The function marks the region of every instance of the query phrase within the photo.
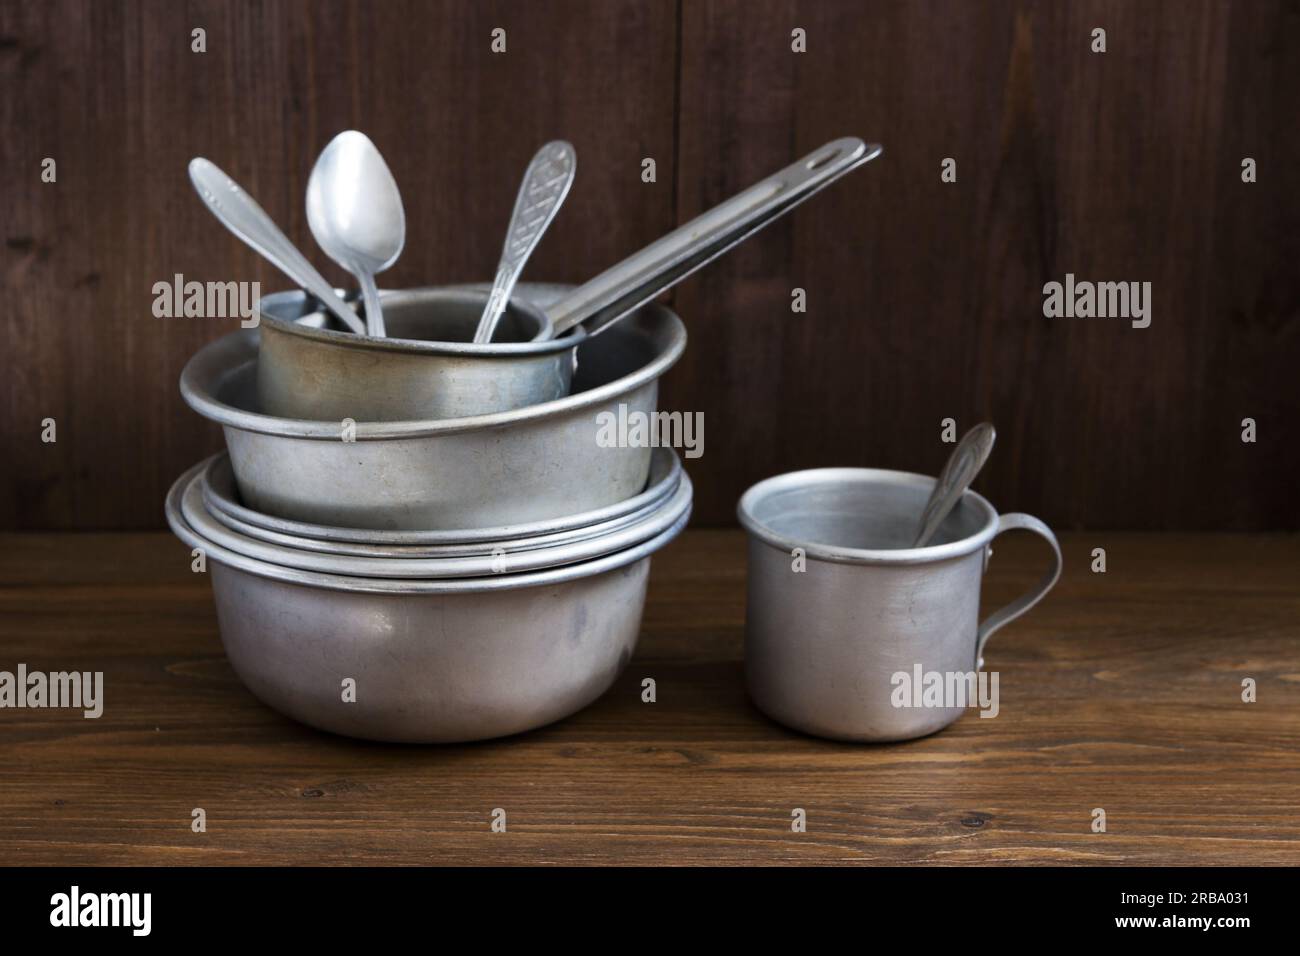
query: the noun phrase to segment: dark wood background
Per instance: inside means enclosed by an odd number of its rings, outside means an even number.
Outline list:
[[[1300,190],[1300,7],[1286,2],[789,2],[738,0],[635,2],[99,2],[0,0],[0,331],[3,360],[0,529],[158,528],[167,484],[221,439],[180,401],[175,382],[186,357],[234,323],[152,317],[152,283],[170,278],[259,280],[270,290],[285,281],[208,216],[184,174],[189,157],[205,154],[241,181],[319,266],[328,265],[307,233],[302,197],[314,155],[341,128],[363,128],[389,159],[408,209],[408,247],[385,281],[398,286],[490,278],[521,170],[543,140],[567,137],[579,151],[579,180],[526,277],[579,282],[683,221],[829,139],[850,134],[885,143],[886,154],[676,290],[672,300],[690,328],[691,348],[665,381],[664,407],[705,413],[705,456],[689,465],[697,490],[697,524],[731,523],[735,498],[752,481],[783,470],[826,464],[876,465],[934,472],[943,460],[939,421],[995,421],[1000,445],[978,486],[1003,510],[1029,510],[1062,528],[1300,530],[1295,418],[1300,412]],[[1115,320],[1044,319],[1041,286],[1069,272],[1086,279],[1153,282],[1153,325],[1144,331]],[[507,54],[488,51],[492,28],[508,30]],[[791,288],[807,289],[808,313],[790,313]],[[641,183],[640,159],[657,159],[659,182]],[[1107,29],[1108,53],[1089,52],[1091,29]],[[942,158],[958,159],[958,183],[940,182]],[[57,159],[57,184],[40,183],[42,158]],[[792,28],[807,30],[808,53],[790,52]],[[1240,162],[1257,159],[1259,182],[1241,183]],[[190,52],[192,28],[206,28],[208,52]],[[1242,444],[1240,421],[1258,421],[1258,443]],[[45,417],[57,419],[57,443],[40,442]]]

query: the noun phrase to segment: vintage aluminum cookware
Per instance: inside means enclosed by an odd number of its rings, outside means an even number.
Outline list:
[[[261,301],[267,327],[257,379],[263,407],[270,414],[300,419],[375,421],[446,418],[486,413],[548,402],[567,393],[575,348],[760,230],[841,177],[881,154],[881,147],[846,136],[829,143],[684,224],[565,295],[542,302],[521,287],[513,327],[503,331],[513,339],[504,345],[473,343],[474,329],[489,293],[482,287],[462,287],[433,300],[422,290],[389,293],[381,300],[390,338],[381,340],[346,333],[337,317],[321,314],[300,323],[293,300],[269,295]]]
[[[265,541],[236,531],[211,516],[203,505],[201,471],[183,492],[181,502],[184,521],[204,538],[237,553],[287,567],[346,575],[419,579],[464,578],[526,571],[577,563],[634,546],[663,532],[690,509],[693,489],[685,476],[674,493],[636,521],[597,536],[540,547],[508,550],[495,547],[491,552],[459,556],[390,556],[373,551],[359,555],[352,552],[364,546],[353,545],[348,553],[334,549],[341,546],[327,544],[325,548],[304,549]]]
[[[737,514],[750,536],[744,672],[755,705],[777,721],[814,735],[854,741],[890,741],[918,737],[941,729],[961,715],[963,707],[941,698],[934,707],[895,692],[912,688],[914,675],[936,675],[954,684],[982,668],[984,646],[992,633],[1032,608],[1053,586],[1061,570],[1060,551],[1053,533],[1038,519],[1022,514],[999,515],[983,497],[968,490],[927,547],[909,547],[935,479],[921,475],[872,469],[828,468],[777,475],[750,488],[740,500]],[[1029,529],[1051,545],[1052,564],[1045,576],[1030,592],[980,622],[980,584],[994,536],[1013,529]]]
[[[206,553],[223,645],[237,675],[259,699],[288,716],[317,728],[355,737],[396,742],[448,742],[477,740],[522,732],[566,717],[603,695],[630,660],[638,638],[651,555],[674,538],[687,523],[688,513],[653,539],[591,561],[542,571],[467,579],[403,580],[332,575],[287,568],[232,552],[198,534],[182,517],[180,494],[198,472],[197,466],[179,479],[168,496],[166,515],[172,529],[185,543]]]
[[[466,418],[431,421],[363,422],[294,420],[261,414],[255,396],[257,337],[254,329],[233,333],[206,346],[190,360],[181,377],[181,394],[196,411],[222,426],[243,503],[262,513],[311,524],[386,530],[460,530],[547,521],[621,502],[643,491],[650,466],[650,447],[601,446],[602,414],[650,415],[656,410],[658,378],[677,361],[687,342],[683,323],[666,308],[649,306],[580,347],[573,393],[564,398],[516,410]],[[563,293],[562,287],[526,288],[535,301]]]
[[[315,311],[297,291],[264,295],[257,306],[261,332],[257,384],[260,406],[267,414],[287,418],[328,421],[391,421],[409,419],[450,419],[495,413],[568,396],[575,363],[574,347],[586,339],[583,330],[549,339],[550,324],[544,312],[522,299],[512,300],[498,327],[497,342],[473,345],[473,333],[488,296],[480,287],[389,291],[381,294],[387,339],[339,333],[340,321],[328,312]]]

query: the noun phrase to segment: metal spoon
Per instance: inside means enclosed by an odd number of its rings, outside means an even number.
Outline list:
[[[923,512],[920,530],[913,543],[912,548],[924,547],[935,533],[985,464],[995,442],[996,433],[992,424],[985,422],[976,425],[965,434],[951,453],[934,487]]]
[[[310,176],[307,191],[307,211],[310,228],[320,247],[336,262],[356,276],[361,286],[368,335],[379,337],[386,336],[374,274],[389,268],[402,252],[405,235],[405,217],[398,186],[377,148],[366,135],[350,129],[337,135],[322,152]]]
[[[357,335],[365,335],[365,327],[353,311],[338,295],[335,290],[276,225],[265,211],[229,176],[205,158],[197,157],[191,160],[188,169],[192,184],[211,212],[233,233],[265,258],[316,299]]]
[[[514,207],[507,236],[490,296],[473,339],[475,343],[487,343],[491,341],[494,331],[526,262],[563,202],[572,184],[576,170],[576,154],[571,144],[563,141],[553,141],[545,145],[535,154],[525,173]]]

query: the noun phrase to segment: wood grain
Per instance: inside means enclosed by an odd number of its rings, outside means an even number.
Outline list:
[[[362,128],[377,142],[399,183],[408,217],[407,248],[382,281],[396,287],[492,279],[520,179],[534,151],[547,139],[568,138],[579,153],[578,179],[524,278],[580,282],[672,226],[676,7],[668,2],[569,0],[557,4],[390,0],[383,3],[292,0],[277,3],[59,0],[35,4],[0,0],[0,174],[6,183],[0,264],[4,377],[0,433],[8,462],[0,474],[0,528],[161,528],[163,494],[179,472],[220,445],[219,435],[184,405],[176,388],[180,369],[197,347],[237,327],[237,320],[154,318],[152,286],[177,274],[201,281],[260,281],[267,292],[289,283],[215,221],[195,196],[185,170],[191,156],[205,155],[240,182],[328,278],[343,285],[346,276],[316,249],[305,219],[305,183],[319,150],[342,128]],[[642,156],[660,156],[670,176],[652,187],[639,179]],[[57,158],[58,183],[40,183],[41,159]],[[207,54],[190,52],[190,30],[207,29]],[[42,418],[57,419],[58,443],[40,442]],[[507,29],[507,54],[490,53],[491,30]]]
[[[466,746],[411,747],[364,744],[310,731],[261,706],[238,682],[221,652],[207,580],[190,572],[188,551],[166,535],[0,535],[0,668],[104,670],[107,706],[97,722],[59,711],[0,710],[0,857],[8,864],[251,864],[255,863],[740,864],[1300,864],[1300,680],[1295,655],[1300,632],[1300,544],[1294,536],[1075,534],[1065,536],[1066,576],[1042,606],[995,637],[988,660],[1001,674],[1002,710],[992,721],[969,715],[934,737],[895,746],[856,746],[811,739],[771,723],[748,704],[741,680],[745,545],[738,531],[690,531],[655,559],[641,645],[628,670],[599,702],[569,720],[517,738]],[[1045,556],[1040,542],[1011,536],[999,542],[983,595],[986,608],[1006,602],[1037,578]],[[1089,572],[1091,548],[1107,548],[1108,572]],[[798,806],[808,814],[808,833],[791,833],[790,812]],[[658,703],[640,703],[640,681],[656,678]],[[1258,703],[1241,703],[1241,679],[1258,682]],[[490,813],[505,808],[509,831],[490,833]],[[1107,810],[1108,832],[1089,832],[1095,807]],[[195,806],[207,812],[206,834],[189,830]]]
[[[151,284],[170,277],[286,283],[208,216],[185,179],[186,160],[202,153],[240,179],[332,279],[343,280],[309,240],[301,196],[314,155],[342,127],[363,127],[384,151],[404,192],[410,226],[408,247],[386,281],[402,286],[489,278],[521,171],[540,142],[565,136],[580,154],[577,184],[525,277],[578,282],[829,138],[852,133],[885,143],[886,155],[681,286],[673,301],[688,323],[692,344],[662,391],[665,407],[706,414],[705,456],[697,462],[697,524],[732,524],[736,496],[756,478],[812,464],[862,464],[934,472],[945,457],[938,422],[993,419],[1001,437],[982,487],[999,506],[1028,509],[1059,527],[1167,530],[1300,530],[1293,371],[1300,362],[1300,198],[1291,166],[1300,149],[1300,12],[1285,0],[1034,3],[1030,0],[824,0],[658,0],[220,2],[0,0],[0,173],[7,186],[0,214],[0,350],[6,366],[0,389],[0,529],[157,529],[167,484],[220,441],[178,398],[175,379],[193,350],[232,327],[232,321],[153,318]],[[1153,326],[1137,331],[1116,320],[1045,320],[1041,287],[1070,271],[1083,279],[1153,282]],[[490,30],[507,29],[507,55],[489,52]],[[40,183],[40,161],[58,159],[58,183]],[[190,52],[190,29],[207,29],[208,53]],[[790,29],[807,30],[808,53],[790,52]],[[958,160],[958,183],[940,182],[942,158]],[[792,288],[807,290],[808,313],[790,313]],[[658,182],[640,181],[642,157],[658,160]],[[1258,161],[1258,183],[1240,182],[1244,156]],[[1107,28],[1107,53],[1089,51],[1095,26]],[[58,443],[39,441],[45,417],[58,421]],[[1256,444],[1239,441],[1244,417],[1258,423]]]
[[[687,218],[836,135],[854,134],[885,144],[885,154],[681,287],[675,303],[691,329],[692,344],[665,389],[669,407],[703,410],[709,425],[695,512],[703,522],[727,522],[743,488],[767,475],[813,465],[867,465],[936,473],[945,457],[939,422],[951,416],[963,429],[986,417],[997,424],[1000,442],[982,481],[995,503],[1033,512],[1058,527],[1146,529],[1297,529],[1300,504],[1283,475],[1299,463],[1292,444],[1300,405],[1291,377],[1300,359],[1300,192],[1289,169],[1300,143],[1297,125],[1273,120],[1300,107],[1300,18],[1294,5],[1215,2],[952,2],[794,3],[781,0],[722,0],[683,4],[679,220]],[[1153,325],[1140,331],[1119,320],[1044,319],[1042,287],[1068,273],[1089,279],[1152,282]],[[1239,179],[1244,155],[1272,171],[1249,186]],[[1239,437],[1247,415],[1272,437],[1246,446]],[[1107,53],[1090,52],[1091,29],[1107,27]],[[791,313],[791,289],[807,290],[807,314]],[[940,182],[943,158],[957,159],[957,183]],[[807,54],[791,53],[790,31],[807,31]]]

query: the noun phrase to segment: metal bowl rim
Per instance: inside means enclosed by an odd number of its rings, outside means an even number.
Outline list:
[[[684,323],[674,312],[658,304],[641,307],[627,322],[638,316],[654,317],[666,325],[670,342],[643,366],[626,375],[592,389],[555,400],[508,411],[452,419],[363,422],[356,423],[356,441],[376,441],[418,438],[482,429],[498,428],[555,417],[605,402],[660,378],[680,357],[688,340]],[[276,417],[251,411],[221,402],[212,393],[210,388],[234,373],[256,363],[256,337],[251,330],[238,330],[207,344],[190,358],[180,376],[180,391],[186,403],[203,417],[242,431],[309,440],[340,441],[339,423]],[[220,372],[209,372],[207,383],[199,381],[198,366],[210,357],[212,351],[230,342],[242,346],[247,356],[242,361],[228,362]]]
[[[462,545],[379,545],[291,536],[250,524],[212,507],[205,497],[203,503],[204,513],[224,529],[269,544],[304,551],[353,557],[398,559],[479,558],[496,554],[517,554],[572,544],[581,544],[640,525],[651,513],[654,505],[608,522],[537,538],[497,542],[481,542]]]
[[[757,506],[771,494],[823,485],[853,483],[892,484],[923,488],[928,493],[938,479],[917,473],[885,469],[833,467],[783,473],[758,482],[745,491],[737,505],[738,519],[747,532],[763,542],[787,553],[799,547],[807,557],[837,563],[873,565],[902,565],[938,562],[967,555],[986,546],[997,533],[998,513],[986,499],[972,490],[965,491],[962,501],[968,500],[984,514],[984,522],[978,531],[959,540],[921,548],[879,549],[863,549],[829,545],[813,541],[795,539],[777,532],[753,516]]]
[[[165,503],[165,513],[169,526],[182,542],[220,563],[249,574],[282,582],[327,590],[375,594],[408,595],[464,593],[469,594],[549,586],[565,583],[620,569],[650,556],[670,542],[686,527],[691,513],[690,507],[675,524],[659,535],[637,546],[586,562],[538,571],[479,578],[431,580],[403,580],[354,577],[323,573],[302,571],[239,555],[205,539],[185,523],[180,513],[179,498],[182,489],[201,467],[202,462],[183,474],[172,486]]]
[[[379,547],[493,544],[521,542],[531,538],[568,531],[576,532],[594,525],[633,515],[660,502],[675,491],[685,473],[679,456],[672,448],[660,447],[652,450],[649,482],[655,478],[657,468],[666,468],[667,472],[636,495],[610,505],[562,518],[505,526],[451,530],[405,531],[336,527],[280,518],[250,508],[219,493],[210,480],[212,473],[224,460],[234,481],[234,474],[228,451],[218,452],[202,462],[201,481],[208,510],[222,513],[262,529],[304,539],[332,543],[373,545]]]
[[[533,339],[523,342],[481,344],[367,336],[359,336],[354,333],[311,327],[265,314],[260,307],[263,301],[289,298],[304,295],[300,290],[281,290],[261,297],[256,305],[260,324],[265,322],[282,333],[306,338],[335,348],[390,352],[414,355],[469,356],[486,359],[506,359],[557,353],[580,345],[587,337],[585,330],[578,326],[555,338]],[[418,297],[451,297],[487,291],[486,287],[477,285],[458,285],[381,290],[381,302],[397,304]],[[534,320],[540,332],[552,326],[547,312],[523,296],[511,296],[510,305]],[[301,318],[325,314],[322,309],[316,309]]]
[[[693,487],[686,477],[675,493],[639,520],[626,527],[595,538],[530,550],[510,552],[498,558],[517,569],[498,573],[491,568],[497,557],[490,554],[452,557],[395,557],[359,556],[300,549],[256,539],[224,526],[207,512],[202,501],[201,472],[193,476],[181,493],[180,504],[183,521],[197,534],[231,552],[285,567],[353,577],[404,580],[437,580],[502,576],[580,563],[631,548],[662,533],[692,508]]]

